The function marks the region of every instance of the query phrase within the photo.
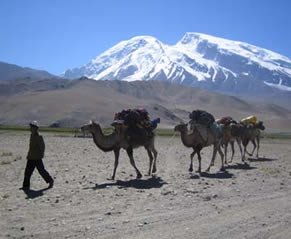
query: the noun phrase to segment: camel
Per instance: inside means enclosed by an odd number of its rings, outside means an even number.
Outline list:
[[[92,134],[95,145],[104,152],[108,152],[113,151],[115,156],[115,160],[113,174],[111,178],[113,181],[115,178],[116,172],[119,161],[119,154],[121,148],[125,149],[128,155],[131,164],[135,170],[138,178],[142,177],[141,173],[136,166],[133,156],[133,149],[141,146],[145,147],[149,157],[149,162],[150,160],[148,175],[157,172],[156,165],[156,160],[158,152],[155,148],[154,141],[154,134],[150,137],[146,135],[142,135],[142,134],[134,136],[128,137],[127,131],[127,127],[120,126],[118,132],[116,130],[109,135],[104,135],[101,128],[99,124],[93,121],[90,124],[82,126],[81,129],[83,132],[88,131]]]
[[[209,172],[210,168],[210,167],[214,165],[214,161],[218,150],[221,157],[222,164],[221,169],[222,171],[225,170],[224,165],[223,154],[221,150],[221,138],[217,138],[207,127],[207,137],[206,141],[201,135],[199,128],[203,127],[206,128],[206,126],[198,124],[191,124],[192,130],[188,132],[187,125],[187,124],[182,123],[176,126],[175,126],[174,130],[180,132],[182,142],[186,147],[193,148],[193,151],[190,156],[190,163],[189,172],[193,172],[193,157],[197,152],[199,165],[197,170],[201,175],[201,156],[200,152],[203,148],[208,146],[213,145],[213,152],[212,159],[209,166],[205,172]]]
[[[253,126],[249,125],[239,124],[232,126],[232,134],[240,137],[243,145],[243,152],[242,161],[245,161],[245,156],[246,152],[249,156],[252,156],[256,148],[257,148],[257,152],[256,156],[257,158],[259,157],[260,139],[261,130],[265,130],[265,126],[264,126],[262,121],[258,121],[260,122],[254,124]],[[251,141],[254,147],[253,148],[252,152],[250,154],[247,150],[247,146],[250,141]]]
[[[236,141],[239,147],[242,159],[243,159],[242,149],[241,144],[241,138],[238,136],[233,136],[231,132],[231,129],[234,124],[235,123],[232,123],[229,125],[220,124],[222,131],[222,146],[224,146],[224,150],[225,164],[228,164],[227,158],[227,154],[228,144],[232,145],[231,146],[232,153],[230,161],[230,163],[232,163],[235,151],[234,148],[234,144]]]

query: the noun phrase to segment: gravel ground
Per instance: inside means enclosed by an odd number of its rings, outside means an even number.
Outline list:
[[[291,140],[262,140],[259,158],[249,158],[247,165],[241,163],[238,147],[233,163],[228,165],[226,172],[219,172],[221,162],[219,157],[209,174],[188,173],[191,149],[184,148],[179,137],[156,137],[156,147],[158,151],[157,172],[153,177],[145,176],[141,179],[135,179],[135,172],[130,163],[124,150],[121,154],[115,181],[109,180],[113,170],[114,156],[112,152],[105,153],[98,149],[91,138],[77,138],[43,134],[46,144],[46,154],[44,161],[46,168],[55,179],[55,187],[46,191],[47,186],[36,170],[31,179],[32,192],[26,193],[18,189],[22,184],[30,133],[0,133],[0,238],[144,238],[224,238],[291,238]],[[149,162],[146,151],[142,148],[134,150],[135,162],[142,173],[146,174]],[[212,148],[205,148],[202,152],[202,170],[206,169],[210,161]],[[197,170],[198,162],[196,156],[193,164]]]

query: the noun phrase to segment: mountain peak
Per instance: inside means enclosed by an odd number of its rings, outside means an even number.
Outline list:
[[[278,54],[250,44],[221,38],[201,33],[187,32],[183,37],[176,45],[172,46],[164,44],[154,37],[150,36],[137,36],[125,41],[119,43],[95,58],[85,66],[69,70],[65,73],[65,77],[76,78],[84,76],[98,80],[123,80],[127,81],[144,80],[161,80],[219,91],[226,93],[236,94],[249,91],[253,89],[253,85],[260,81],[260,87],[269,89],[274,88],[282,89],[291,91],[291,60]]]

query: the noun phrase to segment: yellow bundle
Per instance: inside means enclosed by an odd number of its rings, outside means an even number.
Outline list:
[[[255,116],[249,116],[240,120],[240,123],[247,124],[253,124],[253,125],[257,123],[257,117]]]

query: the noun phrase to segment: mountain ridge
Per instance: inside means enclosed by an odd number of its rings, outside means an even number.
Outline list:
[[[291,60],[288,58],[277,53],[246,43],[237,41],[233,41],[199,33],[187,33],[176,44],[171,46],[164,44],[156,38],[149,36],[140,36],[134,37],[126,41],[122,41],[93,59],[87,64],[80,68],[69,69],[64,74],[65,77],[74,78],[73,76],[80,77],[84,75],[97,80],[106,78],[110,80],[116,79],[129,81],[133,80],[147,80],[159,78],[159,80],[163,80],[161,76],[164,74],[165,80],[188,85],[189,86],[197,86],[198,82],[204,81],[221,84],[223,81],[230,80],[235,83],[239,77],[259,79],[266,70],[269,77],[262,82],[271,87],[276,87],[287,90],[291,90]]]
[[[21,79],[25,77],[30,78],[36,78],[40,79],[51,78],[60,78],[44,70],[40,70],[34,69],[27,67],[22,67],[17,65],[4,62],[0,61],[0,81],[9,80]]]
[[[55,125],[62,127],[77,127],[93,119],[97,120],[104,126],[109,126],[113,119],[115,113],[124,109],[142,107],[148,110],[152,118],[160,117],[162,119],[160,127],[172,127],[182,120],[187,121],[189,113],[193,110],[198,108],[206,110],[213,114],[217,118],[229,115],[233,117],[237,120],[244,117],[255,114],[259,119],[264,121],[267,127],[275,129],[279,128],[284,129],[291,129],[291,111],[273,104],[259,103],[243,100],[237,97],[224,95],[197,88],[174,84],[169,82],[155,81],[137,81],[133,82],[117,81],[97,81],[83,77],[76,80],[54,80],[48,79],[27,81],[26,79],[6,82],[7,91],[0,91],[0,124],[26,125],[30,120],[38,120],[41,124],[46,126]]]

